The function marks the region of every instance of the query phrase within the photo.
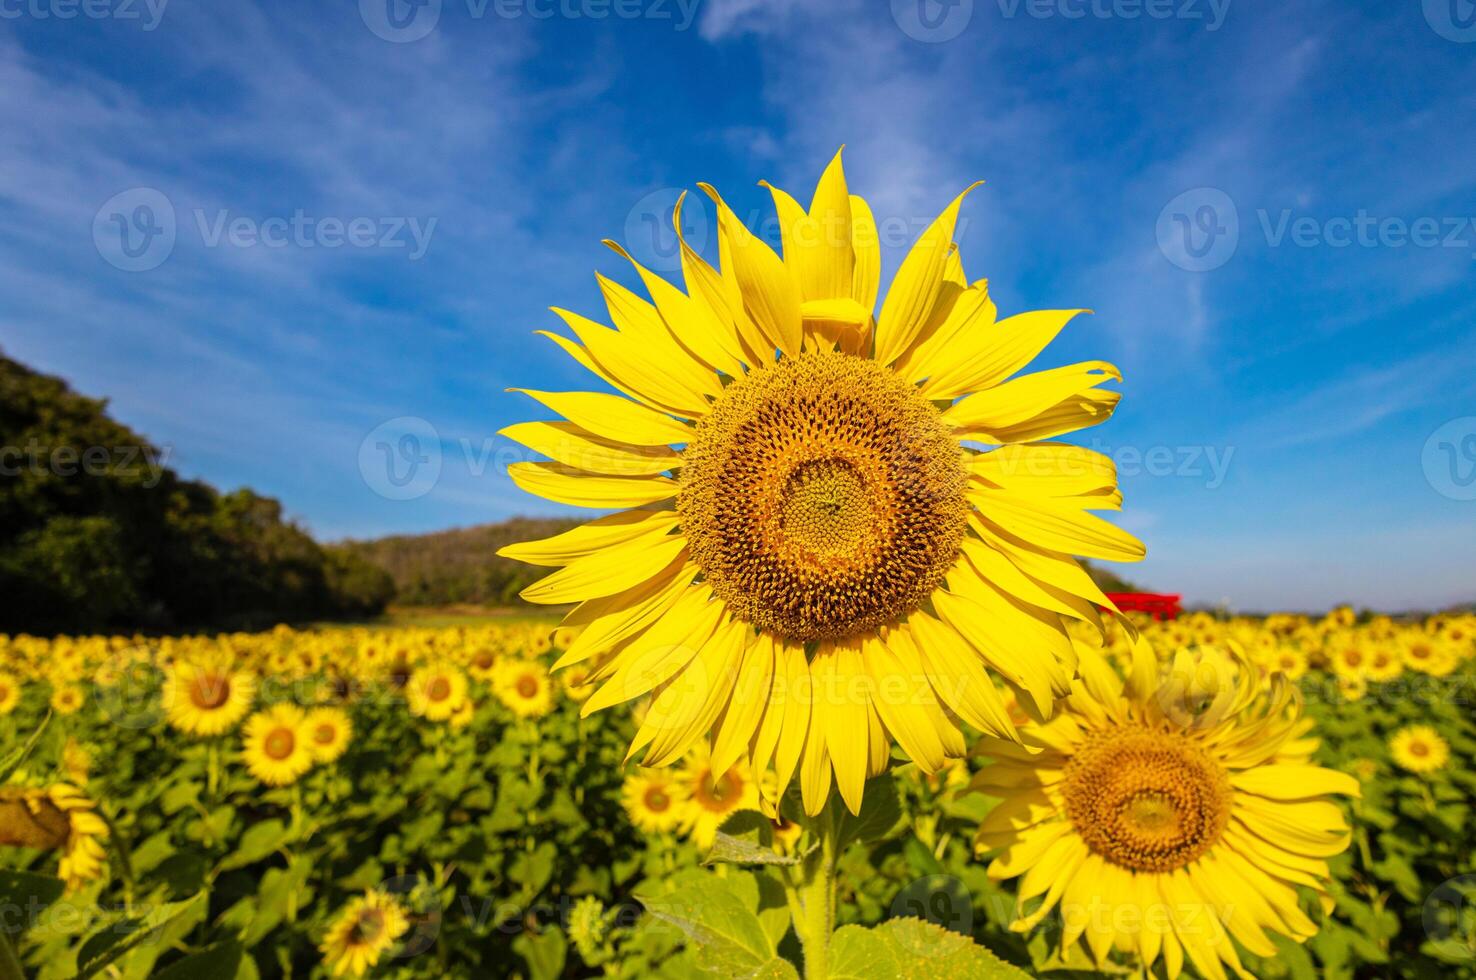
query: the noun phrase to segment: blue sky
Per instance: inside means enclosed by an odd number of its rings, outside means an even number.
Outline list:
[[[1030,308],[1092,307],[1046,355],[1049,363],[1105,357],[1123,367],[1125,398],[1116,418],[1081,439],[1119,458],[1126,503],[1121,520],[1149,543],[1149,560],[1127,572],[1143,584],[1242,609],[1319,608],[1344,600],[1392,609],[1472,600],[1476,534],[1476,389],[1476,37],[1469,0],[1253,4],[1227,0],[912,0],[794,4],[760,0],[373,0],[316,5],[125,0],[0,0],[0,348],[111,402],[115,415],[169,449],[171,465],[223,487],[254,486],[324,538],[421,531],[553,511],[514,489],[500,470],[511,450],[495,430],[538,411],[505,387],[575,388],[582,372],[531,330],[554,328],[551,304],[599,316],[593,270],[628,278],[601,238],[629,239],[637,256],[659,267],[669,252],[650,231],[678,189],[710,181],[755,222],[769,215],[764,177],[806,199],[822,166],[842,143],[852,188],[871,199],[888,242],[884,283],[906,244],[963,185],[986,179],[966,205],[960,243],[969,276],[987,276],[1002,314]],[[408,447],[425,465],[405,488],[385,482],[383,457]],[[710,215],[693,211],[694,234],[710,231]]]

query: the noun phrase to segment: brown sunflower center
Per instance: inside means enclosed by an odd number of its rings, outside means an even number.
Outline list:
[[[1420,757],[1426,756],[1430,754],[1430,747],[1425,743],[1417,740],[1410,743],[1409,748],[1410,753],[1415,756]]]
[[[706,809],[715,812],[725,812],[738,802],[742,794],[744,786],[742,778],[731,770],[720,779],[714,781],[710,771],[700,780],[693,795],[695,800]]]
[[[330,745],[335,741],[337,729],[332,723],[323,722],[317,725],[314,731],[314,739],[317,744],[322,745]]]
[[[295,734],[290,728],[278,727],[269,732],[263,741],[263,753],[270,758],[277,761],[284,760],[291,756],[295,748],[296,742]]]
[[[516,687],[517,693],[522,697],[526,699],[530,699],[537,695],[539,691],[539,685],[537,679],[529,675],[523,675],[517,680]]]
[[[201,673],[194,678],[187,689],[192,703],[200,710],[207,711],[218,709],[228,701],[230,694],[230,679],[224,675],[212,673]]]
[[[382,912],[376,909],[369,909],[360,913],[354,923],[352,941],[354,945],[374,943],[384,930],[384,918]]]
[[[1105,731],[1089,738],[1066,766],[1064,789],[1067,815],[1089,848],[1111,862],[1134,871],[1163,872],[1184,866],[1202,855],[1219,840],[1228,822],[1232,793],[1225,769],[1195,743],[1181,735],[1134,727]]]
[[[933,405],[901,378],[874,361],[834,352],[807,352],[735,380],[696,428],[685,451],[677,507],[694,558],[714,590],[744,621],[798,642],[844,637],[892,622],[920,606],[955,562],[967,519],[965,456]]]
[[[451,693],[451,682],[443,676],[437,676],[431,680],[427,686],[426,693],[428,700],[438,702],[448,699]]]
[[[664,789],[658,786],[652,786],[645,791],[644,798],[644,803],[648,810],[658,813],[668,810],[671,805],[671,798]]]

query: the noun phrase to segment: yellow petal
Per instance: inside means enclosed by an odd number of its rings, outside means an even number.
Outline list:
[[[596,476],[555,463],[523,462],[508,466],[508,475],[521,489],[546,499],[575,506],[603,509],[638,507],[675,496],[679,487],[677,482],[665,477],[639,477]]]
[[[980,511],[983,517],[1021,540],[1054,551],[1111,561],[1139,561],[1146,553],[1143,544],[1130,534],[1091,514],[1047,500],[1029,500],[1001,491],[975,491],[969,495],[971,501]]]
[[[678,517],[674,511],[630,510],[601,517],[549,538],[507,545],[497,551],[499,556],[539,566],[561,566],[625,543],[653,536],[663,536],[676,526]]]
[[[516,388],[510,390],[528,395],[582,428],[611,441],[639,446],[685,444],[690,438],[692,430],[677,420],[620,396],[597,392],[547,392]]]
[[[798,354],[802,343],[802,327],[799,290],[779,257],[764,241],[752,235],[711,186],[698,184],[713,201],[718,211],[719,236],[727,243],[727,259],[732,265],[731,272],[738,286],[744,308],[769,345],[792,357]]]
[[[874,312],[879,289],[880,267],[880,252],[879,237],[869,204],[859,196],[849,195],[853,222],[852,237],[854,264],[851,296],[865,311]]]
[[[612,596],[586,600],[567,615],[561,625],[583,628],[554,665],[557,670],[581,662],[607,651],[615,644],[641,632],[672,608],[681,596],[689,589],[697,571],[694,565],[674,563],[663,572],[633,588]]]
[[[889,289],[878,319],[875,359],[881,364],[888,365],[910,347],[926,324],[943,283],[948,254],[954,248],[953,237],[959,208],[964,198],[979,183],[975,183],[958,196],[919,238],[903,261]]]
[[[1105,380],[1121,380],[1121,375],[1115,366],[1103,361],[1089,361],[1027,375],[965,397],[943,412],[944,420],[958,429],[995,430],[1027,422],[1062,402],[1091,388]]]
[[[623,248],[615,242],[605,241],[606,245],[632,263],[650,294],[660,317],[673,332],[680,328],[674,339],[713,370],[735,377],[741,375],[742,365],[730,323],[725,326],[717,312],[701,297],[690,296],[639,263]]]
[[[656,575],[677,559],[685,560],[687,541],[680,535],[668,535],[662,530],[644,539],[605,549],[578,559],[523,590],[520,594],[525,601],[543,604],[559,604],[577,602],[610,595],[631,588]]]
[[[1270,765],[1231,773],[1231,784],[1241,790],[1277,800],[1295,800],[1327,794],[1343,794],[1357,798],[1361,797],[1361,786],[1353,776],[1322,767],[1307,765]]]
[[[500,430],[499,434],[568,466],[601,474],[627,476],[652,475],[669,471],[681,465],[681,458],[667,447],[647,447],[635,448],[603,439],[568,421],[518,423]]]
[[[953,398],[966,393],[993,387],[1025,367],[1055,338],[1072,318],[1089,310],[1047,310],[1022,313],[998,322],[993,321],[991,303],[991,316],[958,332],[947,348],[939,351],[927,374],[919,372],[918,376],[927,378],[921,389],[927,397],[937,399]]]

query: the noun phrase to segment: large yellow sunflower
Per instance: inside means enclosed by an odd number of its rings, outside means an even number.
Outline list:
[[[208,737],[222,734],[234,729],[249,709],[256,696],[256,679],[248,672],[234,669],[222,662],[181,660],[174,663],[168,672],[162,691],[163,704],[170,724],[184,733]]]
[[[1269,957],[1277,955],[1267,931],[1305,942],[1318,928],[1300,908],[1297,887],[1307,886],[1330,908],[1327,859],[1343,851],[1351,839],[1342,812],[1325,794],[1359,795],[1359,784],[1352,776],[1308,764],[1309,741],[1299,699],[1286,678],[1273,674],[1270,692],[1263,692],[1253,666],[1201,651],[1196,682],[1184,683],[1182,656],[1167,683],[1160,680],[1157,662],[1144,642],[1138,646],[1126,685],[1096,652],[1083,651],[1067,709],[1049,723],[1021,729],[1027,748],[993,739],[981,741],[981,754],[993,760],[975,778],[973,787],[1003,799],[979,827],[978,846],[998,853],[987,870],[993,878],[1021,878],[1016,931],[1027,931],[1058,908],[1063,922],[1062,951],[1082,938],[1100,967],[1114,948],[1136,957],[1146,970],[1161,956],[1169,979],[1178,976],[1186,957],[1205,977],[1224,978],[1226,965],[1243,976],[1238,949]],[[1220,679],[1217,691],[1204,683],[1212,674]]]
[[[108,825],[96,812],[96,804],[79,789],[69,783],[58,783],[44,789],[15,787],[0,788],[0,846],[13,846],[60,852],[58,874],[70,892],[101,876],[106,864],[106,853],[100,841],[109,836]]]
[[[409,918],[397,900],[384,892],[372,890],[349,902],[331,924],[320,946],[330,976],[364,976],[409,928]]]
[[[680,242],[685,292],[631,260],[652,301],[597,276],[614,329],[556,309],[577,339],[545,334],[617,392],[525,392],[563,419],[514,425],[502,433],[549,458],[510,466],[512,480],[532,493],[566,504],[619,511],[552,538],[504,548],[503,555],[560,569],[522,593],[530,602],[578,604],[563,624],[581,629],[555,666],[589,664],[594,692],[585,714],[651,693],[653,704],[633,743],[650,767],[672,763],[708,732],[719,773],[748,753],[758,771],[775,771],[769,792],[782,795],[798,767],[806,810],[818,813],[834,779],[851,810],[859,809],[865,779],[886,767],[893,738],[927,772],[964,749],[956,717],[991,735],[1015,735],[985,666],[1017,687],[1038,717],[1069,691],[1075,659],[1063,620],[1100,624],[1097,605],[1108,603],[1072,555],[1136,561],[1141,543],[1089,512],[1120,508],[1114,465],[1102,455],[1051,440],[1107,419],[1120,395],[1101,386],[1119,376],[1112,364],[1093,361],[1017,376],[1080,310],[1030,312],[999,321],[984,280],[968,281],[952,240],[963,193],[918,238],[876,313],[880,261],[878,237],[869,205],[848,192],[839,153],[823,173],[808,210],[774,187],[784,256],[750,233],[712,188],[701,185],[717,207],[720,269]]]

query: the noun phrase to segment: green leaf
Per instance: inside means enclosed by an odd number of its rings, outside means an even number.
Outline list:
[[[58,878],[13,870],[0,870],[0,908],[15,911],[0,919],[0,926],[7,935],[16,936],[23,932],[39,918],[40,913],[57,901],[64,893],[65,883]]]
[[[275,852],[288,842],[288,827],[279,819],[269,819],[252,825],[242,835],[235,851],[225,857],[217,866],[217,873],[247,866],[263,859]]]
[[[842,810],[840,833],[840,846],[844,847],[851,842],[871,843],[886,837],[903,818],[898,788],[890,773],[867,782],[860,813],[853,816],[848,810]],[[831,805],[840,806],[839,802],[833,801]]]
[[[23,765],[38,745],[52,718],[52,713],[49,709],[23,744],[12,750],[0,759],[0,786],[8,781],[11,775]]]
[[[830,980],[890,980],[897,977],[926,977],[930,980],[1029,980],[1029,974],[1000,959],[987,949],[964,937],[919,919],[897,918],[869,930],[859,926],[845,926],[835,932],[832,938]]]
[[[778,955],[776,945],[756,914],[728,882],[712,875],[687,880],[673,892],[663,895],[638,889],[635,894],[655,919],[680,931],[693,952],[696,963],[702,970],[727,976],[760,976],[777,980],[799,977],[792,965]]]
[[[202,977],[219,978],[235,977],[239,973],[244,954],[243,948],[236,941],[227,941],[207,948],[176,961],[154,974],[152,980],[195,980]]]
[[[77,955],[78,970],[77,980],[94,976],[129,952],[145,944],[158,944],[170,924],[183,918],[203,911],[205,897],[203,893],[190,899],[160,905],[145,916],[125,919],[110,923],[95,932],[84,942]]]
[[[705,858],[707,864],[723,863],[745,865],[797,865],[799,861],[798,857],[782,855],[776,852],[772,848],[733,837],[719,831],[716,835],[712,846]]]
[[[545,929],[542,933],[522,932],[510,945],[528,963],[530,980],[557,980],[562,975],[567,955],[567,943],[563,932],[556,926]]]

